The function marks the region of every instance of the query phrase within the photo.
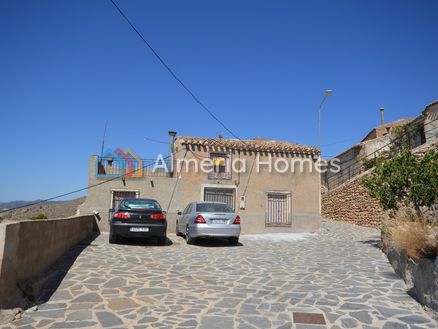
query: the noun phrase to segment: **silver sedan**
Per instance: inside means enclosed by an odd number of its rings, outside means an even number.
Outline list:
[[[198,237],[227,237],[231,245],[237,245],[239,240],[240,230],[241,232],[240,218],[234,210],[225,203],[204,201],[195,202],[189,203],[183,212],[178,212],[179,217],[176,223],[176,233],[178,236],[185,235],[187,244],[193,244]]]

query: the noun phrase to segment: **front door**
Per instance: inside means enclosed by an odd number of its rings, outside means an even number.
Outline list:
[[[267,192],[266,209],[266,215],[265,222],[266,226],[291,226],[291,192]]]

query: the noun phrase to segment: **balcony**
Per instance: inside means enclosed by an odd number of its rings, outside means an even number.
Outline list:
[[[208,179],[211,180],[229,180],[233,177],[232,176],[231,172],[212,172],[208,173]]]
[[[156,159],[142,159],[138,160],[134,159],[125,159],[106,157],[97,157],[95,164],[95,176],[107,178],[116,177],[134,177],[132,178],[141,177],[164,177],[172,175],[171,168],[171,161],[167,160],[164,160],[164,165],[160,162],[159,164],[166,168],[155,168]]]

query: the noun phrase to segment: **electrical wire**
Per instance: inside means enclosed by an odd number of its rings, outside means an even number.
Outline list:
[[[225,129],[234,137],[240,140],[240,138],[219,119],[204,103],[200,101],[198,97],[188,87],[176,74],[158,53],[151,45],[143,36],[121,9],[114,0],[110,0],[119,13],[126,21],[138,36],[144,43],[169,73],[193,99],[198,105],[202,108],[217,122]]]
[[[177,186],[180,179],[180,173],[182,169],[182,165],[179,171],[177,171],[177,176],[172,192],[167,208],[166,212],[168,212],[170,208],[176,189]],[[183,160],[185,159],[188,152],[187,148],[186,151],[184,155]],[[184,162],[183,163],[184,165]]]
[[[152,139],[153,138],[144,137],[144,140],[147,141],[153,142],[156,143],[164,144],[168,144],[168,142],[166,142],[158,140]]]
[[[341,170],[340,175],[338,174],[332,176],[328,178],[326,182],[329,186],[330,183],[336,179],[338,185],[333,186],[328,188],[333,188],[339,186],[339,181],[340,178],[342,178],[348,174],[350,175],[350,168],[357,166],[359,163],[359,166],[353,169],[353,173],[358,169],[360,174],[362,168],[364,167],[363,160],[365,158],[370,159],[377,156],[381,151],[391,145],[396,145],[397,141],[398,141],[405,137],[410,137],[421,129],[417,127],[410,130],[406,131],[401,135],[393,139],[370,154],[359,160],[354,161],[354,162]],[[423,125],[422,128],[426,127],[426,126],[438,121],[438,118],[437,118]],[[424,130],[424,134],[425,134],[436,129],[433,125],[429,130]]]
[[[41,200],[31,203],[0,211],[0,214],[32,206],[48,202],[62,197],[67,196],[74,194],[91,189],[98,186],[103,185],[110,182],[126,177],[128,177],[134,173],[149,167],[156,163],[154,162],[143,166],[129,172],[125,174],[111,178],[107,180],[82,188],[66,193],[61,194],[56,196]],[[168,156],[162,159],[166,160],[172,156]],[[182,152],[180,151],[174,154]]]

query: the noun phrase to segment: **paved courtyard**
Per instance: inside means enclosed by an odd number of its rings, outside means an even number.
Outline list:
[[[108,235],[103,234],[86,247],[79,246],[72,250],[55,269],[37,311],[30,309],[13,325],[22,328],[88,328],[92,327],[137,328],[372,328],[438,328],[438,326],[407,293],[405,283],[396,276],[382,253],[375,245],[379,237],[378,231],[335,222],[325,222],[317,234],[301,236],[302,240],[293,239],[288,235],[280,235],[272,239],[253,236],[241,236],[241,246],[231,247],[217,241],[209,241],[197,246],[187,245],[182,237],[170,236],[171,244],[162,247],[151,244],[108,245]],[[322,314],[327,325],[300,324],[301,320],[293,316],[299,312]]]

